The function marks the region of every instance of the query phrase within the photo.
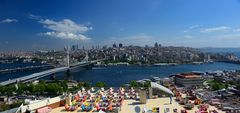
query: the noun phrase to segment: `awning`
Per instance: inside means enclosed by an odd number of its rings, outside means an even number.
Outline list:
[[[151,82],[151,86],[152,88],[156,88],[165,92],[171,95],[174,95],[174,93],[169,89],[161,85],[154,82]]]

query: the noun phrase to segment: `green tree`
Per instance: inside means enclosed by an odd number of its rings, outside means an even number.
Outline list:
[[[27,86],[26,85],[22,83],[18,83],[17,86],[18,86],[17,93],[19,95],[23,94],[27,89]]]
[[[67,80],[65,80],[60,83],[60,84],[63,90],[63,92],[67,92],[68,91]]]
[[[211,85],[213,90],[219,90],[225,88],[229,87],[228,86],[228,84],[224,84],[219,82],[213,82]]]
[[[138,87],[139,86],[137,82],[133,80],[133,81],[130,82],[130,87]]]
[[[48,92],[48,94],[53,95],[57,95],[59,93],[59,89],[62,88],[56,83],[48,83],[50,84],[46,85],[46,92]]]
[[[8,96],[12,96],[14,93],[15,91],[16,93],[16,89],[15,85],[11,85],[7,86],[7,87],[6,91]]]
[[[6,93],[6,86],[4,86],[0,85],[0,95],[5,95]]]
[[[27,88],[28,90],[31,94],[35,94],[36,92],[36,88],[34,84],[30,84]]]
[[[215,90],[219,90],[220,88],[219,84],[215,83],[213,84],[212,85],[212,89]]]
[[[102,82],[97,82],[96,85],[96,87],[106,87],[107,86],[106,83]]]
[[[84,82],[84,85],[82,86],[87,87],[91,87],[91,84],[88,82]]]
[[[35,93],[43,95],[46,89],[46,87],[45,83],[37,83],[39,84],[35,85],[36,92]]]
[[[144,87],[148,88],[149,87],[151,86],[151,82],[149,81],[148,81],[144,83]]]

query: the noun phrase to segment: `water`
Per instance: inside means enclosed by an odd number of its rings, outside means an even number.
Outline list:
[[[5,81],[10,79],[17,78],[23,76],[29,75],[34,73],[46,70],[47,69],[41,69],[37,70],[30,70],[22,72],[12,73],[7,73],[1,74],[0,72],[0,81]],[[42,64],[38,62],[34,63],[29,63],[31,62],[26,63],[18,62],[13,62],[15,63],[0,64],[0,69],[8,69],[20,67],[33,66],[45,65],[47,64]]]
[[[236,55],[239,59],[240,57],[240,52],[235,52],[234,55]]]
[[[152,67],[148,66],[144,67],[138,66],[117,66],[97,67],[93,67],[93,69],[89,70],[83,69],[81,68],[76,70],[72,70],[71,72],[71,76],[66,76],[64,72],[56,74],[56,79],[63,79],[70,78],[76,80],[82,81],[86,81],[90,82],[94,85],[96,82],[100,81],[105,82],[110,86],[119,86],[123,84],[128,83],[132,80],[137,80],[141,79],[148,78],[151,76],[166,77],[172,74],[177,73],[195,71],[205,71],[226,70],[233,70],[240,69],[240,65],[236,64],[233,64],[216,62],[211,64],[193,65],[190,64],[173,66],[157,67]],[[0,75],[0,81],[8,80],[10,78],[18,77],[27,75],[34,72],[23,72],[25,73],[6,74],[8,75],[4,74]],[[50,75],[46,77],[42,78],[43,79],[50,79]]]
[[[29,63],[31,62],[25,63],[19,62],[16,62],[12,63],[0,64],[0,69],[7,69],[21,67],[31,66],[35,66],[42,65],[42,64],[38,62],[36,63]]]
[[[86,81],[92,82],[94,84],[99,81],[105,82],[110,86],[119,86],[123,84],[128,83],[132,80],[137,80],[141,79],[148,78],[151,76],[166,77],[172,74],[177,73],[187,72],[194,71],[205,71],[226,70],[233,70],[240,69],[240,65],[234,64],[216,62],[212,64],[192,65],[191,64],[185,65],[170,66],[160,67],[151,67],[131,66],[117,66],[99,67],[95,67],[94,66],[92,70],[83,70],[72,72],[71,73],[71,78],[75,80]],[[67,76],[63,75],[65,74],[57,76],[57,79],[61,79]]]

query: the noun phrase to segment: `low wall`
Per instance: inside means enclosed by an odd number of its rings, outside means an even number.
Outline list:
[[[21,112],[24,113],[25,113],[27,109],[32,110],[30,111],[34,111],[40,108],[46,107],[47,106],[53,108],[59,107],[64,100],[64,97],[66,96],[62,95],[60,96],[58,96],[53,98],[49,98],[35,102],[28,105],[22,106],[21,108]]]

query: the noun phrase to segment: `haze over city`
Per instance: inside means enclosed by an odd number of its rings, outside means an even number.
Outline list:
[[[110,46],[114,43],[122,43],[125,45],[140,45],[138,46],[152,45],[156,42],[166,46],[171,46],[206,47],[239,47],[240,35],[240,1],[238,0],[200,0],[202,1],[192,0],[177,1],[171,0],[130,0],[132,1],[124,0],[119,1],[115,0],[92,1],[90,0],[69,0],[71,1],[53,0],[50,1],[46,0],[37,1],[27,0],[20,0],[16,1],[10,0],[1,0],[0,3],[0,50],[8,51],[17,50],[27,50],[52,49],[61,50],[65,44],[78,44],[80,48],[81,46],[90,47],[99,45],[101,46],[106,45]]]

